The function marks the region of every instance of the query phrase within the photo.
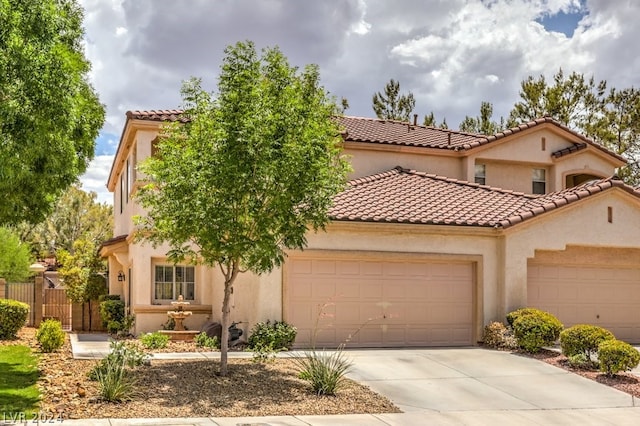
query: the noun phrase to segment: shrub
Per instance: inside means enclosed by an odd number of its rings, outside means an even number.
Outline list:
[[[275,360],[276,352],[271,345],[264,345],[261,343],[256,343],[253,348],[249,349],[252,353],[252,361],[259,363],[264,363]]]
[[[562,324],[556,317],[549,313],[538,310],[530,310],[530,311],[516,315],[513,324],[514,333],[519,346],[526,351],[532,353],[536,353],[544,346],[553,344],[559,337],[559,335],[563,328]]]
[[[0,299],[0,340],[15,339],[18,332],[24,326],[27,321],[27,315],[29,315],[29,305],[12,299]]]
[[[568,356],[567,359],[570,366],[574,368],[590,370],[597,369],[599,363],[593,360],[582,352],[576,354]]]
[[[158,332],[152,332],[154,333],[149,333],[142,335],[140,339],[144,347],[148,349],[161,349],[166,347],[169,341],[169,336]]]
[[[515,320],[522,315],[537,314],[545,312],[535,308],[522,308],[514,311],[510,312],[506,315],[507,324],[513,328]]]
[[[117,300],[111,299],[113,298],[108,298],[100,302],[100,313],[104,326],[108,326],[109,322],[114,322],[123,323],[125,316],[125,304],[123,300],[119,300],[119,295]]]
[[[632,346],[625,342],[614,339],[612,340],[606,340],[600,343],[598,347],[598,357],[600,364],[600,370],[610,376],[614,375],[622,371],[629,371],[638,366],[640,362],[640,353]]]
[[[101,297],[100,308],[100,314],[104,325],[110,334],[116,334],[120,336],[125,336],[129,335],[129,331],[133,326],[135,320],[134,316],[125,314],[125,305],[124,301],[120,300],[120,296],[116,295],[106,295]]]
[[[0,340],[11,339],[16,338],[17,332],[25,325],[30,307],[26,304],[15,300],[7,299],[0,299]]]
[[[98,382],[99,394],[102,399],[108,402],[120,402],[128,399],[133,396],[135,383],[131,376],[126,373],[126,360],[121,358],[113,357],[108,357],[103,360],[100,367],[96,371],[96,379]]]
[[[212,337],[209,337],[206,332],[201,332],[194,337],[194,341],[197,347],[202,347],[216,349],[220,349],[220,344],[219,340],[216,336]]]
[[[571,327],[561,332],[560,337],[560,341],[562,352],[565,356],[569,357],[581,354],[588,360],[592,360],[593,356],[597,354],[599,344],[604,341],[615,339],[614,335],[609,331],[601,327],[591,325],[579,324]]]
[[[48,319],[41,323],[36,333],[36,338],[43,352],[48,353],[53,352],[61,348],[64,343],[65,338],[65,334],[59,321],[54,319]]]
[[[340,346],[335,352],[331,353],[313,351],[306,353],[304,357],[300,358],[294,358],[299,368],[299,377],[304,380],[310,383],[314,392],[318,395],[335,395],[344,383],[346,373],[348,372],[352,365],[351,361],[346,358],[343,351],[343,346]]]
[[[94,367],[89,373],[89,378],[92,380],[99,380],[100,374],[105,375],[108,369],[121,363],[126,367],[133,368],[146,364],[149,360],[149,356],[142,351],[133,343],[129,343],[122,341],[112,341],[110,345],[111,352]]]
[[[496,348],[517,349],[518,345],[511,329],[506,327],[503,323],[497,322],[492,322],[484,328],[483,341],[485,346]]]
[[[272,350],[277,351],[284,349],[290,349],[293,344],[298,330],[293,326],[283,321],[275,321],[272,325],[269,321],[256,323],[251,330],[248,342],[249,349],[260,348],[272,348]]]

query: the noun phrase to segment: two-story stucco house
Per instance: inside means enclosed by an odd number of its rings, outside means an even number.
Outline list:
[[[508,310],[531,305],[555,313],[565,324],[590,323],[607,327],[621,339],[640,343],[640,193],[613,176],[625,159],[546,117],[491,136],[476,135],[400,122],[341,116],[345,152],[351,159],[354,173],[347,189],[336,197],[327,232],[309,234],[307,250],[290,252],[284,266],[264,276],[245,274],[236,282],[232,302],[232,320],[245,322],[245,328],[260,320],[286,320],[298,327],[298,345],[307,345],[315,333],[319,345],[336,345],[349,339],[349,346],[373,347],[474,345],[481,337],[483,326],[493,320],[503,320]],[[185,324],[194,330],[208,319],[219,321],[223,282],[216,269],[187,265],[173,265],[166,261],[167,247],[155,248],[132,241],[132,215],[143,214],[134,197],[137,186],[136,164],[153,154],[154,141],[163,122],[181,120],[180,111],[129,111],[107,186],[114,195],[115,238],[104,243],[100,253],[109,260],[111,293],[121,294],[136,319],[136,333],[157,330],[166,320],[167,305],[182,293],[195,313]]]

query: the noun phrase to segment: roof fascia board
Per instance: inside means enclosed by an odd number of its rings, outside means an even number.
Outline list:
[[[114,192],[117,184],[117,178],[118,174],[125,162],[135,138],[136,131],[145,130],[159,130],[163,123],[158,121],[131,119],[127,118],[119,144],[111,168],[107,183],[107,187],[110,192]]]
[[[345,149],[392,152],[439,156],[460,157],[464,151],[457,151],[453,149],[441,148],[421,147],[375,142],[367,142],[345,141],[343,143],[344,150]]]
[[[384,223],[353,221],[332,220],[326,227],[327,231],[353,231],[357,232],[368,231],[379,233],[387,233],[397,235],[399,231],[413,234],[446,235],[444,236],[458,235],[462,235],[484,237],[496,237],[502,230],[498,228],[475,226],[461,226],[422,224],[394,223]]]

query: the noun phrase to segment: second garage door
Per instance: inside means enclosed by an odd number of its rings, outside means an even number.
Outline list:
[[[569,266],[530,262],[528,266],[528,305],[553,313],[562,321],[566,328],[576,324],[590,324],[610,329],[618,339],[633,343],[640,343],[640,269],[628,267],[609,267],[588,265],[576,266]]]
[[[472,262],[443,261],[397,254],[369,253],[353,254],[346,252],[305,253],[290,256],[285,267],[284,318],[298,328],[297,346],[305,346],[334,347],[347,341],[349,347],[460,346],[473,344],[474,270]]]

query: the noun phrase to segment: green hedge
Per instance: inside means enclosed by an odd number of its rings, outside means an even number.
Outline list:
[[[600,370],[606,374],[611,376],[623,371],[629,371],[637,367],[640,362],[640,353],[632,346],[625,342],[614,339],[612,340],[607,340],[601,343],[598,348],[598,359],[600,363]]]
[[[510,313],[507,317],[508,321],[510,317],[513,324],[514,334],[520,347],[526,351],[532,353],[536,353],[544,346],[553,344],[559,337],[560,333],[563,329],[562,323],[554,316],[550,313],[535,309],[528,308]]]
[[[53,319],[48,319],[41,323],[36,334],[36,338],[43,352],[48,353],[56,351],[63,346],[65,339],[65,334],[63,330],[60,321]]]
[[[0,299],[0,340],[12,339],[16,338],[17,332],[25,325],[30,308],[27,304],[15,300],[7,299]]]
[[[562,352],[565,356],[570,357],[581,354],[590,361],[597,353],[599,344],[607,340],[612,340],[616,338],[610,331],[598,326],[582,324],[578,324],[571,327],[561,332],[560,337],[560,341]]]

